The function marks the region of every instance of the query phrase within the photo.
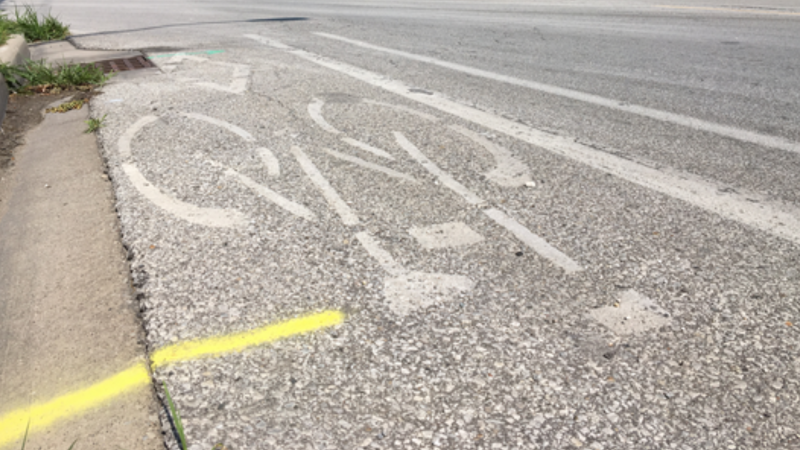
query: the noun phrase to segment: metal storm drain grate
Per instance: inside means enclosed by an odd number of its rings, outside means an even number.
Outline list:
[[[104,73],[110,73],[128,71],[149,68],[156,67],[149,59],[144,56],[136,56],[134,57],[110,60],[95,62],[94,65],[102,69]]]

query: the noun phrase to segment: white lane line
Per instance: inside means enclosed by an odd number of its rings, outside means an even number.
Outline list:
[[[488,178],[500,186],[509,187],[519,187],[530,181],[531,177],[528,166],[520,160],[516,159],[508,149],[499,146],[477,133],[464,127],[457,125],[450,125],[449,128],[461,134],[476,143],[484,147],[488,152],[492,154],[496,162],[496,168],[485,174]]]
[[[433,122],[437,122],[439,118],[429,114],[401,105],[387,103],[373,100],[369,99],[363,99],[363,102],[368,104],[390,108],[396,110],[414,115],[428,121]]]
[[[521,224],[501,211],[491,208],[483,211],[486,215],[515,236],[538,254],[564,270],[568,274],[583,270],[583,268],[576,262]]]
[[[531,89],[575,100],[646,117],[724,136],[750,143],[797,153],[800,153],[800,144],[781,137],[766,135],[675,113],[668,112],[642,106],[629,104],[616,100],[582,92],[518,78],[445,61],[436,58],[414,54],[322,32],[315,32],[316,35],[368,49],[438,66],[475,76]]]
[[[339,195],[304,152],[299,147],[293,146],[291,150],[303,170],[309,178],[317,187],[321,192],[328,203],[335,210],[342,220],[345,225],[351,226],[359,223],[358,217]]]
[[[129,163],[123,163],[121,167],[128,177],[133,186],[147,199],[155,205],[169,213],[188,222],[209,227],[228,228],[246,224],[247,216],[235,210],[212,208],[203,208],[182,201],[161,191],[147,180],[137,167]]]
[[[462,197],[467,203],[475,205],[484,203],[484,201],[456,180],[450,175],[442,170],[426,156],[400,132],[395,131],[394,135],[398,144],[409,153],[409,155],[425,168],[429,172],[438,178],[441,183]]]
[[[628,181],[678,199],[713,213],[796,243],[800,245],[800,208],[772,200],[753,193],[721,193],[721,187],[693,175],[673,171],[665,172],[580,144],[568,137],[553,135],[474,108],[451,101],[438,94],[422,95],[410,92],[408,86],[401,82],[389,79],[384,76],[302,50],[291,49],[286,51],[300,58],[349,76],[395,94],[418,102],[484,127],[507,135]],[[283,44],[273,45],[273,41],[256,35],[247,35],[247,37],[276,48],[287,49]]]
[[[320,99],[314,98],[308,106],[308,112],[313,121],[318,125],[324,130],[333,134],[340,134],[341,132],[329,124],[325,119],[322,114],[322,108],[324,104],[324,101]]]
[[[395,159],[393,156],[384,150],[375,147],[352,138],[344,137],[342,141],[350,145],[373,154],[377,156],[385,158],[394,161]]]
[[[257,148],[256,152],[259,156],[267,168],[268,175],[272,177],[280,177],[280,165],[279,161],[272,151],[266,148],[261,148]]]
[[[258,183],[254,180],[239,172],[218,162],[211,160],[204,160],[208,163],[213,166],[224,170],[225,175],[235,179],[239,182],[253,191],[260,196],[281,208],[294,215],[313,222],[317,220],[316,215],[306,207],[290,200],[278,193]]]
[[[402,266],[398,264],[388,252],[382,248],[377,240],[367,232],[358,232],[356,237],[369,254],[371,256],[376,260],[387,273],[394,277],[398,277],[408,272]]]
[[[196,113],[181,113],[179,114],[185,117],[203,121],[218,126],[231,132],[241,137],[248,142],[254,142],[255,138],[250,133],[239,127],[221,120]]]
[[[375,164],[369,162],[359,158],[328,149],[324,149],[325,152],[334,157],[357,165],[367,169],[379,172],[394,178],[413,183],[418,183],[418,181],[412,177],[403,173]]]

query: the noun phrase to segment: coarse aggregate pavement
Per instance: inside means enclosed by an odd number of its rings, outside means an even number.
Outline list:
[[[797,335],[800,244],[791,222],[770,229],[761,219],[715,209],[717,202],[762,207],[796,220],[798,154],[511,85],[328,39],[320,31],[583,91],[798,142],[796,124],[789,120],[767,129],[768,118],[741,115],[739,94],[671,89],[658,71],[619,92],[623,83],[610,77],[604,85],[470,59],[467,52],[437,54],[397,28],[371,28],[385,19],[331,19],[249,22],[255,14],[221,18],[180,35],[169,28],[74,38],[81,47],[146,49],[161,71],[107,86],[93,102],[92,115],[107,118],[99,136],[115,192],[151,351],[189,340],[238,332],[317,311],[341,311],[347,315],[344,324],[219,357],[172,363],[155,368],[156,382],[166,382],[181,412],[191,448],[210,448],[220,441],[231,448],[795,448],[799,446]],[[624,174],[613,167],[640,169],[694,187],[714,187],[693,196]],[[785,76],[773,86],[786,103],[781,114],[794,114],[797,104]],[[599,162],[583,163],[557,149],[579,149]],[[776,20],[778,34],[797,29],[791,19]],[[281,4],[272,18],[302,17]],[[435,26],[424,28],[432,46],[440,37]],[[554,135],[565,140],[537,140],[530,136]],[[750,94],[767,103],[776,100],[768,94]]]

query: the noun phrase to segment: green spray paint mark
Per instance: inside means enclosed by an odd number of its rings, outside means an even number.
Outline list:
[[[212,55],[222,53],[226,50],[207,50],[205,51],[183,52],[168,54],[164,54],[150,55],[149,57],[150,59],[163,58],[167,58],[176,56],[191,55]]]

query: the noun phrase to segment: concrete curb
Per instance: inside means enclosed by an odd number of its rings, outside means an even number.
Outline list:
[[[6,44],[0,47],[0,64],[9,64],[15,66],[19,65],[30,58],[30,50],[23,36],[21,35],[12,35],[9,39]],[[9,92],[4,79],[0,74],[0,127],[2,125],[5,115],[9,97]]]

